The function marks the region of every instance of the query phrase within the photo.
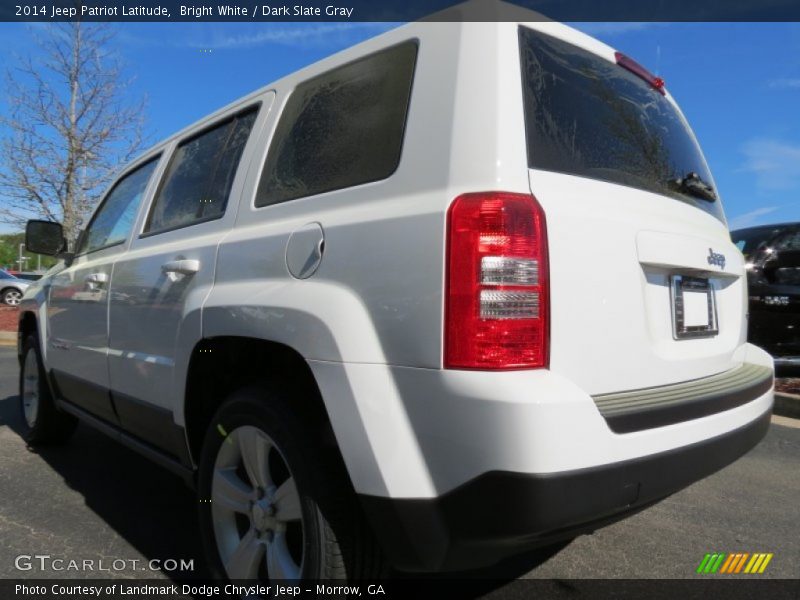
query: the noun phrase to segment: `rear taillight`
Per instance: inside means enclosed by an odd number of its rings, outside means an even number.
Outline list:
[[[446,368],[477,369],[518,369],[544,367],[548,366],[549,334],[548,330],[549,314],[548,271],[546,227],[544,213],[533,196],[500,192],[464,194],[454,200],[448,212],[447,271],[445,310],[445,341],[444,364]]]

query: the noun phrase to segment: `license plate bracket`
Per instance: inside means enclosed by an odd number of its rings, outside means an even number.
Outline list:
[[[673,336],[676,340],[712,337],[719,333],[715,296],[715,292],[712,282],[706,278],[677,275],[673,275],[670,280],[673,332]]]

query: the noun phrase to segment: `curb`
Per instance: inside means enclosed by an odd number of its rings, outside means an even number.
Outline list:
[[[784,393],[782,392],[774,392],[774,403],[773,414],[796,419],[800,419],[800,395]]]
[[[16,346],[17,342],[17,331],[10,332],[6,331],[0,331],[0,347],[11,346]]]

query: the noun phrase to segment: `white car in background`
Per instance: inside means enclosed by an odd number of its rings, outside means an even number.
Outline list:
[[[30,286],[31,282],[16,277],[3,269],[0,269],[0,302],[9,306],[18,306],[23,295]]]

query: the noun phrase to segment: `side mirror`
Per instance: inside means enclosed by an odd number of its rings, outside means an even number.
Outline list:
[[[763,262],[761,271],[762,271],[764,277],[769,284],[776,284],[776,274],[778,267],[778,263],[775,258],[771,258]]]
[[[67,246],[63,231],[61,224],[55,222],[40,220],[29,220],[26,226],[25,237],[25,248],[29,251],[38,254],[53,256],[59,256],[65,251]]]

